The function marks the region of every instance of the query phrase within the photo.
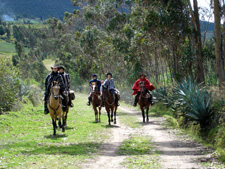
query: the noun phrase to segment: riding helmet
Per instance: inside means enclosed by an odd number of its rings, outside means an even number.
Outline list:
[[[64,70],[66,69],[62,66],[59,66],[58,69],[62,69]]]
[[[108,72],[106,76],[110,75],[112,78],[112,73]]]
[[[96,77],[97,78],[98,77],[97,74],[93,74],[92,77]]]

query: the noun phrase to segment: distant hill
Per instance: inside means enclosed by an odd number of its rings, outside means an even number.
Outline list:
[[[34,19],[35,18],[39,18],[44,20],[50,17],[54,17],[62,19],[64,17],[64,13],[65,11],[72,12],[74,8],[72,4],[71,0],[0,0],[0,15],[3,20],[12,21],[15,16],[17,17]],[[213,34],[214,30],[214,23],[209,23],[208,28],[209,35],[208,33],[206,37],[211,37],[215,35]],[[207,25],[207,21],[201,21],[201,30],[202,34],[203,34]]]
[[[8,17],[8,19],[16,16],[17,17],[34,19],[35,18],[46,19],[50,17],[54,17],[62,19],[64,17],[64,13],[65,11],[72,12],[74,8],[72,4],[71,0],[0,0],[0,16],[6,18]]]

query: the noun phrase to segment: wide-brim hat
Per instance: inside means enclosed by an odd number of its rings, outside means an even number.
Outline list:
[[[58,68],[58,67],[55,63],[51,68],[51,69]]]
[[[62,66],[59,66],[58,69],[62,69],[64,70],[66,69]]]
[[[142,76],[146,77],[147,76],[143,73],[142,72],[139,76],[141,77]]]

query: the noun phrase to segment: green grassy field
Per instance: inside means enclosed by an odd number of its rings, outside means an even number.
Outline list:
[[[13,43],[9,43],[1,39],[0,40],[0,56],[10,56],[10,57],[15,54],[16,54],[15,45]],[[28,48],[24,48],[25,55],[26,54],[28,54],[29,50]]]
[[[0,55],[5,56],[10,56],[16,52],[15,49],[15,45],[11,43],[6,42],[0,39]]]
[[[77,94],[74,108],[71,109],[68,118],[68,127],[65,132],[65,134],[60,131],[62,130],[57,130],[57,137],[52,137],[53,132],[50,115],[44,115],[42,106],[37,107],[35,108],[30,105],[25,106],[20,112],[12,112],[0,116],[0,126],[1,130],[0,137],[0,168],[79,168],[79,164],[86,159],[94,157],[91,155],[99,151],[99,145],[109,136],[106,134],[107,128],[107,118],[104,113],[101,117],[102,121],[101,123],[94,123],[94,114],[92,108],[85,105],[87,95]]]

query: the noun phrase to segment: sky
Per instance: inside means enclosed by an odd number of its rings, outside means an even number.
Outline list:
[[[211,17],[210,18],[205,15],[201,15],[203,14],[200,15],[202,21],[203,19],[207,21],[208,21],[209,18],[210,20],[210,22],[214,22],[213,9],[210,9],[210,0],[197,0],[198,2],[198,6],[202,8],[207,8],[209,11],[211,15]],[[192,6],[193,4],[193,0],[191,0]]]

